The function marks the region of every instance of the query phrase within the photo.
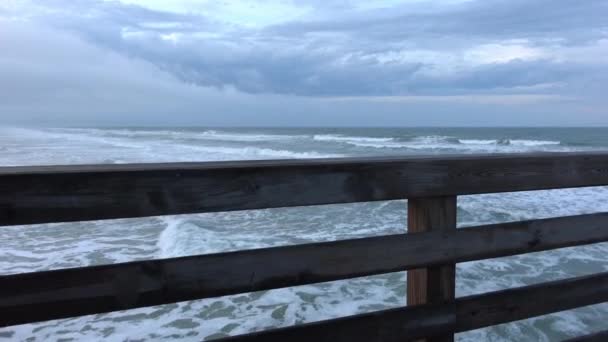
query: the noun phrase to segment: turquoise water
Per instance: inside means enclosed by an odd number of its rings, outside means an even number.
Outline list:
[[[417,155],[421,154],[559,152],[608,150],[608,128],[240,128],[122,128],[25,129],[0,127],[0,165],[74,164],[341,157],[377,155]],[[406,230],[406,201],[383,202],[235,212],[4,228],[0,230],[0,273],[5,274],[244,249],[400,233]],[[90,341],[178,340],[193,341],[401,306],[405,304],[405,273],[399,273],[139,309],[0,329],[0,339],[38,341]],[[459,264],[457,270],[457,296],[466,295],[605,271],[607,244],[588,246]],[[589,188],[470,196],[460,196],[458,207],[458,223],[460,227],[498,222],[608,211],[608,187]],[[608,316],[608,305],[597,305],[457,335],[460,341],[492,340],[497,341],[517,340],[554,341],[602,329]]]

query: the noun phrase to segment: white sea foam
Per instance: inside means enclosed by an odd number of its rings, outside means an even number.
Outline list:
[[[389,149],[396,149],[403,148],[407,147],[407,144],[402,143],[395,141],[389,141],[385,142],[348,142],[349,144],[360,147],[364,147],[380,149],[388,148]]]
[[[339,157],[343,155],[337,154],[320,153],[315,151],[305,152],[300,152],[285,150],[271,149],[267,148],[249,147],[238,148],[236,147],[217,147],[181,145],[182,148],[186,149],[190,149],[207,152],[208,154],[204,160],[221,159],[271,159],[276,158],[297,159],[320,158]],[[217,158],[212,158],[212,156],[217,156]]]
[[[395,138],[387,137],[370,137],[348,136],[341,135],[323,134],[313,135],[313,140],[321,141],[340,142],[351,143],[355,143],[362,142],[360,143],[381,142],[386,142],[393,141]]]
[[[69,129],[54,129],[48,131],[69,134],[77,134],[89,136],[108,136],[130,138],[140,138],[193,139],[227,141],[246,142],[254,142],[275,141],[299,139],[308,137],[304,135],[270,134],[246,132],[233,132],[217,130],[204,130],[204,131],[177,129],[178,130],[154,129],[97,129],[93,128],[79,129],[71,128]]]
[[[505,145],[528,146],[537,146],[556,145],[560,145],[560,141],[536,140],[510,139],[458,139],[459,143],[467,145]]]
[[[523,140],[513,139],[508,142],[512,145],[533,146],[554,145],[558,145],[561,143],[558,141],[536,140]]]
[[[149,131],[144,131],[145,139],[129,130],[75,129],[32,130],[26,129],[18,129],[10,132],[4,132],[5,138],[0,135],[0,143],[11,149],[0,155],[0,165],[44,165],[61,163],[66,164],[158,162],[187,161],[208,161],[262,159],[288,159],[325,158],[342,156],[338,153],[326,153],[314,151],[303,151],[284,149],[279,141],[275,148],[249,145],[251,141],[243,139],[247,144],[238,146],[193,140],[182,137],[178,139],[165,131],[153,132],[157,135],[151,139],[148,135]],[[19,142],[11,146],[6,137]]]
[[[458,142],[462,144],[482,145],[488,145],[497,144],[498,142],[498,140],[494,139],[458,139]]]
[[[207,254],[235,250],[242,246],[246,249],[258,247],[258,243],[243,246],[246,242],[233,236],[227,237],[207,228],[198,225],[187,219],[176,217],[169,217],[162,220],[165,222],[165,228],[159,236],[157,245],[158,247],[158,257],[163,258],[177,257],[186,255],[197,254]]]
[[[233,133],[221,132],[213,130],[209,130],[198,134],[191,134],[190,137],[196,138],[216,140],[238,141],[249,142],[273,141],[277,141],[297,139],[301,139],[307,137],[300,135],[289,135],[267,134],[241,133]]]
[[[510,153],[540,151],[570,151],[575,149],[561,145],[560,141],[505,139],[459,139],[447,136],[420,136],[405,140],[393,140],[381,142],[348,142],[356,146],[381,149],[398,149],[418,151],[471,153],[482,152],[495,152]]]

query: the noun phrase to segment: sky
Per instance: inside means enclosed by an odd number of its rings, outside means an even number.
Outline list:
[[[121,125],[138,126],[595,126],[608,126],[608,0],[308,0],[220,0],[0,0],[0,124],[67,126]]]

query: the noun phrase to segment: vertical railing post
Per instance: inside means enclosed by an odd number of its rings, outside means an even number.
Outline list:
[[[407,305],[415,305],[431,303],[443,303],[454,299],[455,293],[455,264],[411,270],[407,274]],[[415,233],[433,231],[448,231],[456,229],[456,196],[445,196],[443,197],[413,198],[408,200],[408,233]],[[453,334],[425,340],[429,342],[445,342],[454,340]]]

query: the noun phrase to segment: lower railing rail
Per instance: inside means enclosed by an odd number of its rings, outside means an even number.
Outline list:
[[[518,288],[458,298],[448,303],[412,306],[341,318],[228,338],[224,341],[324,341],[332,342],[343,341],[369,341],[396,342],[461,332],[490,326],[608,301],[608,272],[594,275],[550,282]]]

